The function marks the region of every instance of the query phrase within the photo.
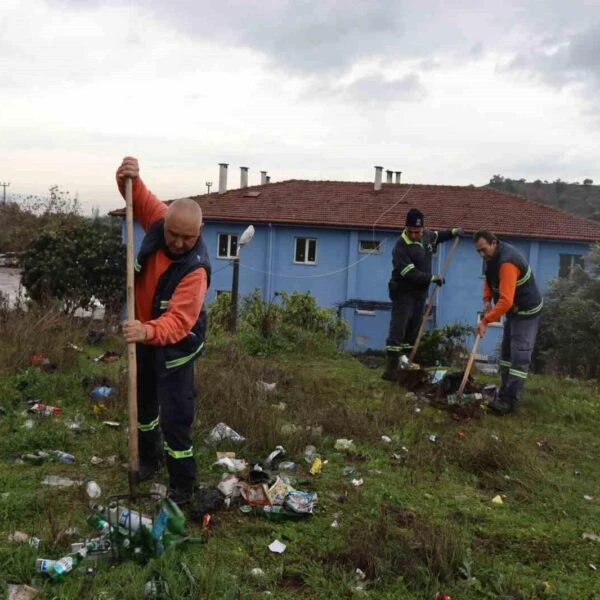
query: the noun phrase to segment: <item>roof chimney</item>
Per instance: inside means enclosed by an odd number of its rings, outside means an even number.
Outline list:
[[[375,166],[375,175],[374,190],[377,191],[381,190],[382,182],[382,177],[383,167],[381,166]]]
[[[219,194],[224,194],[227,190],[227,173],[228,163],[219,163]]]
[[[395,174],[395,182],[396,184],[400,184],[401,182],[401,176],[402,172],[400,171],[396,171]]]
[[[248,167],[242,167],[244,166],[240,167],[240,188],[244,188],[248,187]]]
[[[261,171],[261,185],[265,185],[267,182],[267,171]]]
[[[267,175],[266,179],[266,183],[269,184],[271,180],[271,176],[269,176]]]
[[[393,176],[393,172],[390,170],[386,170],[386,176],[387,178],[386,183],[391,184],[394,182],[392,180]]]

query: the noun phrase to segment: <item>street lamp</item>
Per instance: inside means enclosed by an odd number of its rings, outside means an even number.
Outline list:
[[[207,193],[210,194],[210,189],[213,184],[211,181],[206,181],[205,184],[207,188]]]
[[[243,246],[250,242],[254,235],[255,231],[253,225],[249,225],[244,231],[240,237],[237,244],[236,255],[233,259],[233,272],[230,314],[230,329],[231,333],[235,333],[237,324],[238,292],[239,290],[239,256],[242,245]]]

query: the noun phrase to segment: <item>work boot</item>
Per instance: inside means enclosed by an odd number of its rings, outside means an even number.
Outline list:
[[[194,493],[194,489],[195,485],[193,483],[188,485],[182,486],[173,487],[169,489],[168,496],[174,502],[179,506],[187,504],[193,499]]]
[[[152,480],[159,470],[160,468],[160,462],[140,462],[139,467],[139,481],[142,482]]]
[[[398,382],[398,375],[399,357],[396,355],[386,355],[386,362],[384,371],[381,378],[387,381]]]
[[[504,416],[509,414],[514,411],[515,405],[504,399],[500,398],[495,398],[487,404],[488,409],[493,413],[498,416]]]

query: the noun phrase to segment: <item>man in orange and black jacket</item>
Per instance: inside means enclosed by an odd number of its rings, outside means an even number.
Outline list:
[[[210,281],[211,268],[208,253],[201,236],[202,212],[198,204],[189,198],[175,201],[168,207],[148,190],[139,176],[139,163],[134,157],[125,157],[117,171],[117,181],[120,192],[124,196],[126,178],[132,177],[133,205],[134,218],[146,232],[135,262],[135,319],[122,324],[125,341],[136,343],[137,358],[138,434],[140,457],[139,480],[153,479],[165,454],[169,479],[170,495],[176,503],[185,503],[193,495],[196,479],[196,466],[193,454],[192,437],[195,392],[194,379],[194,361],[202,352],[207,323],[204,300]],[[164,445],[161,449],[161,431]]]
[[[491,231],[481,230],[474,234],[475,249],[486,262],[485,277],[483,289],[484,313],[476,329],[476,333],[481,336],[485,335],[488,324],[499,320],[506,314],[501,348],[500,364],[501,386],[498,397],[487,405],[495,414],[504,415],[513,411],[517,404],[519,394],[526,381],[543,305],[541,294],[536,284],[534,276],[526,259],[514,246],[501,241]]]

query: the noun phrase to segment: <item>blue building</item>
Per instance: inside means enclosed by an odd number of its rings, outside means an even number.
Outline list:
[[[291,180],[246,187],[247,171],[242,170],[241,188],[226,190],[226,165],[222,165],[219,192],[192,197],[202,206],[205,223],[202,234],[211,256],[213,277],[207,300],[212,301],[218,293],[231,290],[232,278],[231,258],[235,256],[238,238],[248,225],[254,225],[256,235],[240,252],[240,295],[260,288],[264,300],[276,301],[276,292],[311,292],[321,307],[337,307],[353,331],[346,348],[357,352],[385,347],[390,308],[387,286],[391,271],[391,254],[409,208],[417,207],[424,213],[426,226],[432,230],[462,226],[466,235],[460,241],[433,309],[430,325],[437,327],[457,323],[475,326],[482,306],[483,262],[474,250],[470,234],[482,228],[489,229],[521,250],[528,259],[542,291],[555,277],[568,276],[572,265],[583,264],[591,244],[600,241],[600,224],[524,198],[489,188],[393,183],[390,171],[386,183],[381,183],[381,169],[377,167],[375,182],[347,182]],[[484,355],[492,355],[501,336],[502,324],[489,327],[479,351]],[[434,272],[440,270],[451,243],[440,245],[434,260]],[[143,232],[138,229],[136,239],[138,246]]]

